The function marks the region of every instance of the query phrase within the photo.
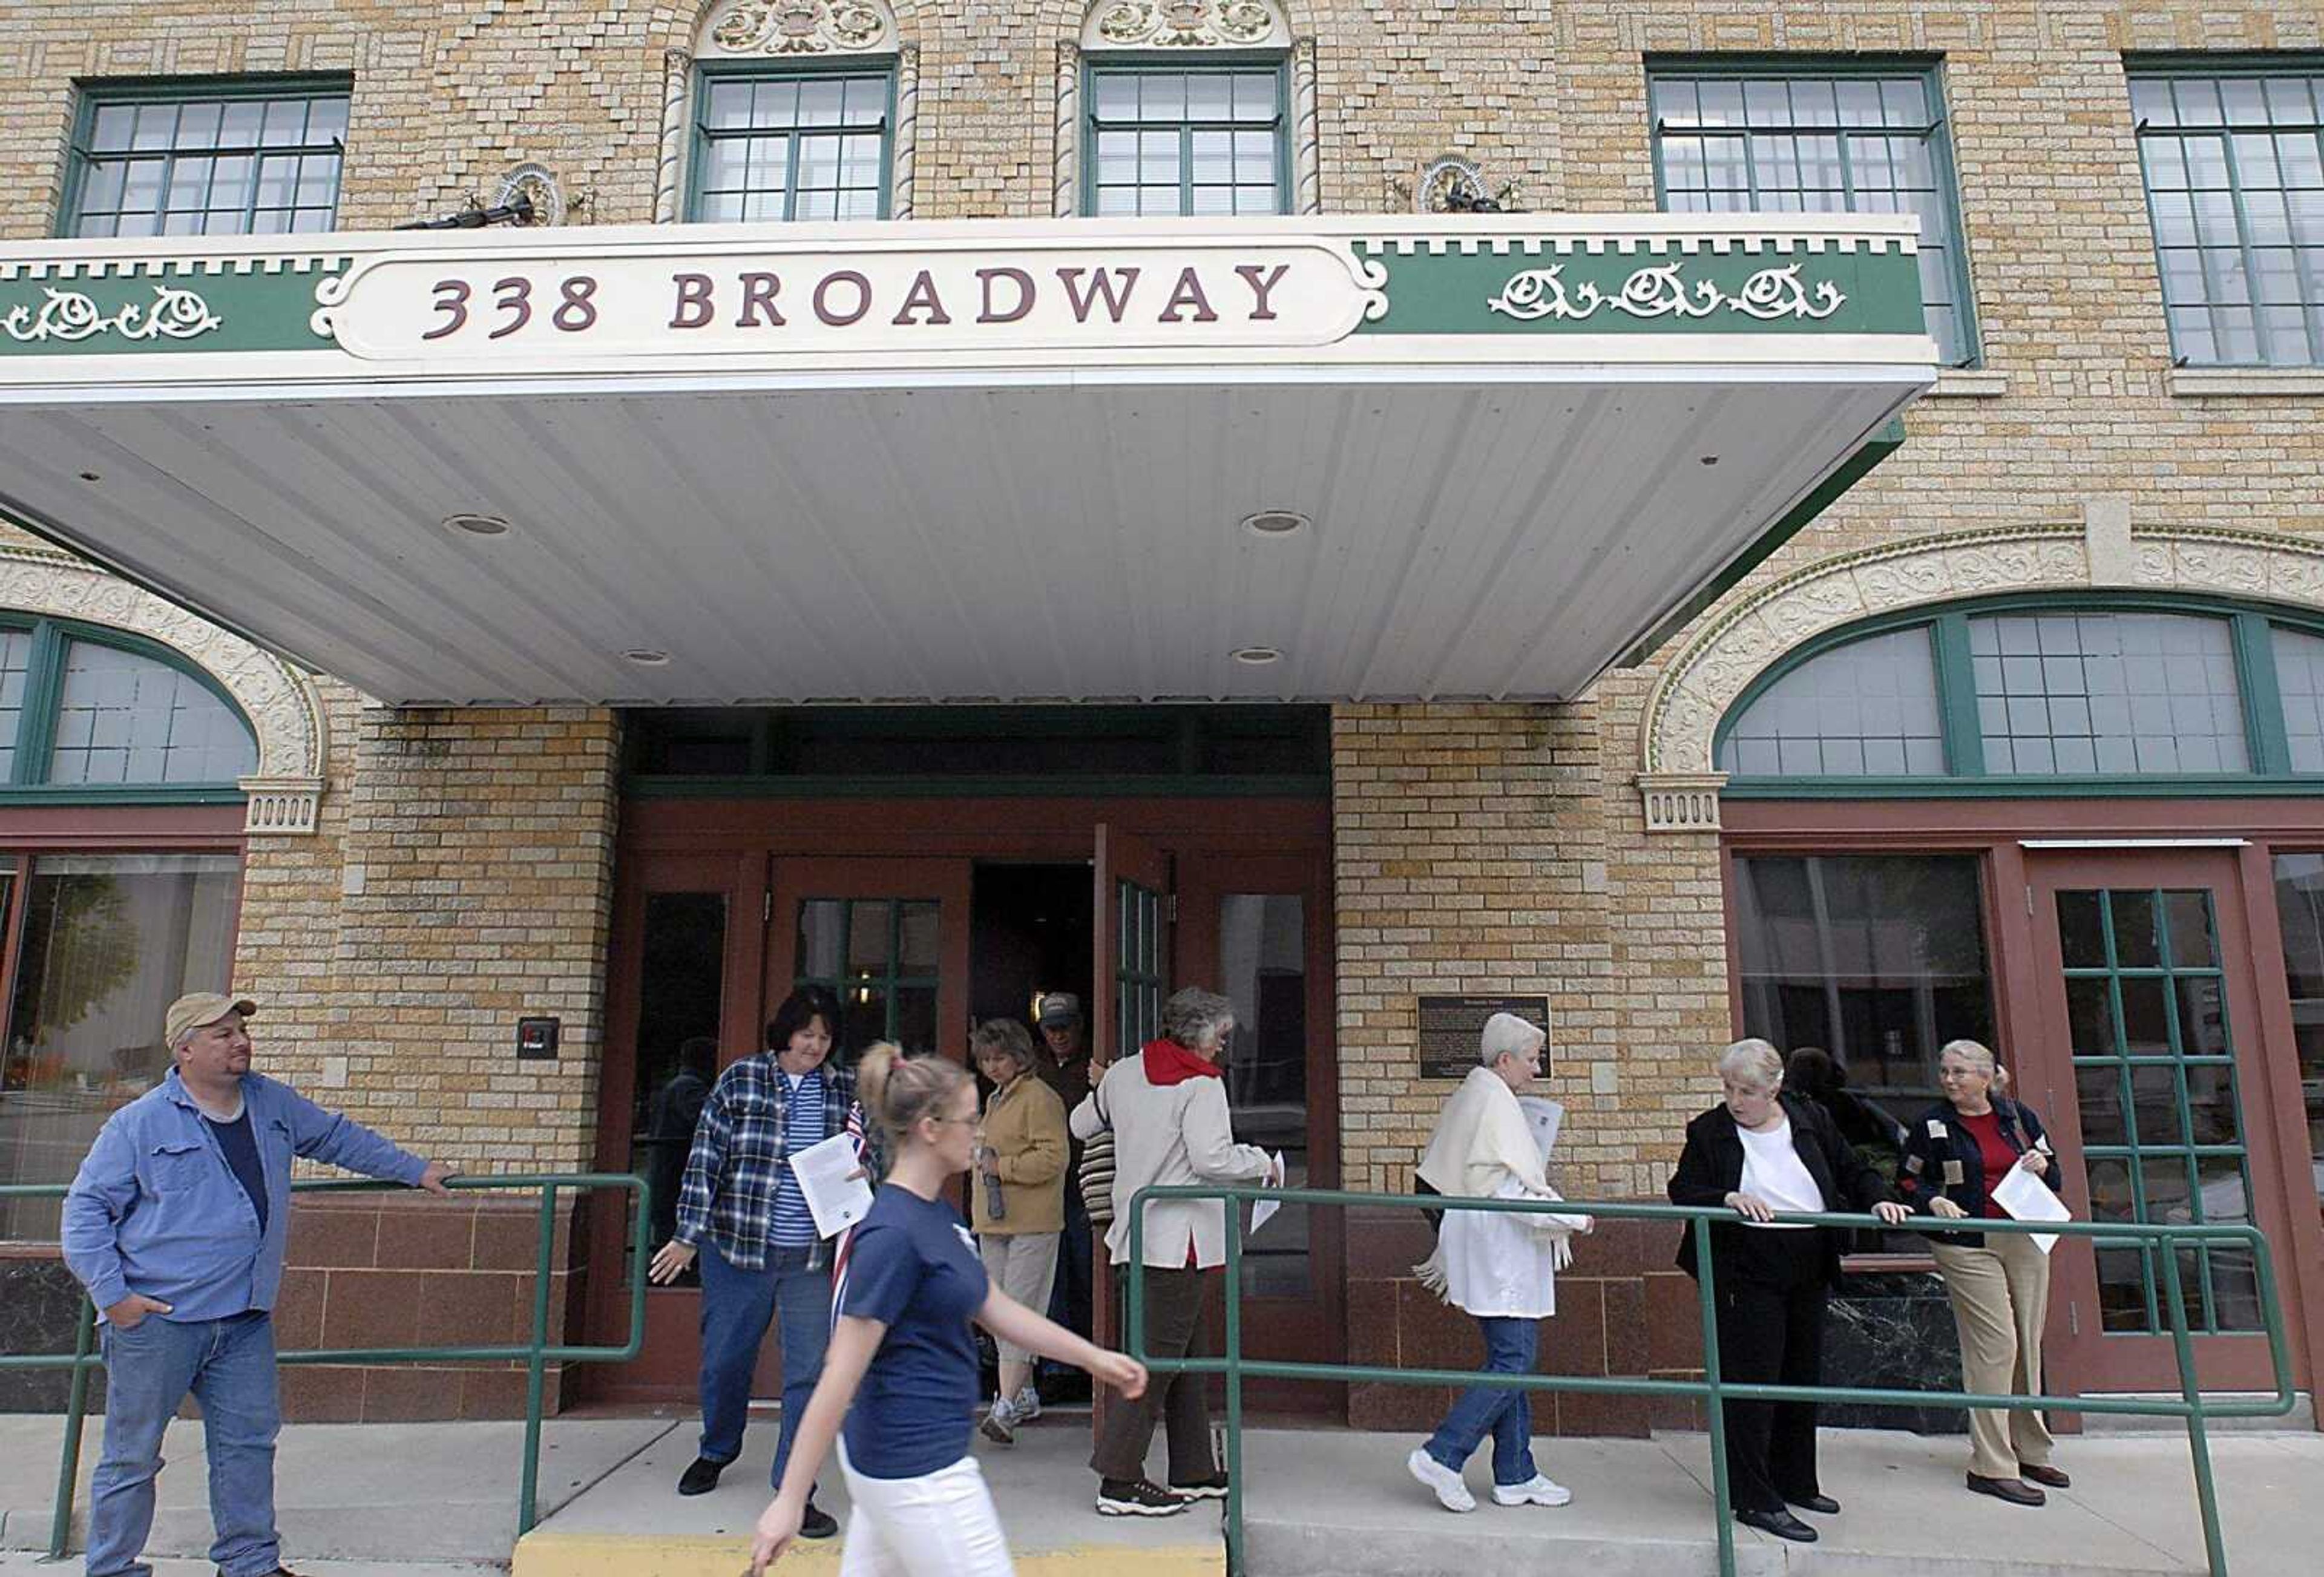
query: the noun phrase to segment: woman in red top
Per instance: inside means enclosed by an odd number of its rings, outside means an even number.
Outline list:
[[[2000,1218],[2007,1214],[1993,1203],[1993,1190],[2020,1166],[2056,1188],[2056,1167],[2036,1114],[1995,1090],[1997,1068],[1992,1051],[1976,1041],[1950,1041],[1941,1051],[1939,1077],[1946,1096],[1910,1124],[1898,1176],[1898,1193],[1919,1212],[1945,1219]],[[1932,1243],[1954,1314],[1966,1388],[1973,1393],[2033,1395],[2042,1392],[2041,1342],[2049,1292],[2049,1258],[2026,1233],[1962,1232],[1932,1236]],[[1972,1452],[1967,1488],[2015,1505],[2041,1506],[2046,1499],[2040,1486],[2068,1488],[2069,1476],[2051,1464],[2052,1439],[2039,1412],[1981,1409],[1969,1413]]]

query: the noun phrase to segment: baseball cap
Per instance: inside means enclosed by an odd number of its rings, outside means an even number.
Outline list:
[[[164,1045],[173,1047],[188,1030],[213,1023],[229,1012],[238,1012],[246,1019],[255,1015],[256,1004],[250,999],[218,993],[191,993],[178,999],[166,1010],[164,1026]]]
[[[1043,996],[1037,1004],[1037,1025],[1043,1028],[1072,1027],[1082,1022],[1082,1009],[1079,998],[1072,993],[1056,992]]]

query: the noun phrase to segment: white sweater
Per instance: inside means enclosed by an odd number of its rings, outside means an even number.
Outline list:
[[[1172,1085],[1155,1085],[1146,1077],[1142,1055],[1130,1055],[1111,1065],[1098,1085],[1069,1116],[1072,1134],[1086,1141],[1111,1124],[1115,1136],[1114,1217],[1105,1237],[1113,1264],[1128,1262],[1130,1202],[1144,1186],[1253,1182],[1267,1177],[1273,1164],[1264,1149],[1234,1142],[1222,1079],[1197,1076]],[[1141,1247],[1144,1264],[1152,1268],[1185,1268],[1191,1244],[1195,1266],[1208,1269],[1224,1262],[1226,1220],[1224,1202],[1172,1200],[1149,1203]]]

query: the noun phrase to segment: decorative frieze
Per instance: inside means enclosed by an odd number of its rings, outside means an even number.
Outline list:
[[[1253,49],[1286,46],[1290,33],[1279,11],[1266,0],[1102,0],[1090,13],[1082,35],[1083,48],[1093,50],[1151,50]]]
[[[890,51],[896,47],[896,26],[886,6],[871,0],[735,0],[714,10],[699,53],[729,57],[806,58]]]

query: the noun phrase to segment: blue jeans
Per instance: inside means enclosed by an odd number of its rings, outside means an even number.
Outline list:
[[[1529,1397],[1524,1389],[1478,1387],[1462,1392],[1425,1447],[1432,1458],[1457,1474],[1489,1433],[1493,1440],[1493,1478],[1497,1486],[1512,1486],[1527,1482],[1538,1472],[1530,1449],[1531,1431]],[[1524,1374],[1535,1370],[1540,1323],[1533,1318],[1478,1317],[1486,1348],[1483,1373]]]
[[[698,1387],[704,1420],[698,1455],[719,1463],[732,1462],[741,1452],[754,1368],[764,1336],[779,1312],[782,1382],[780,1430],[771,1471],[772,1485],[779,1487],[798,1426],[822,1368],[830,1329],[833,1281],[824,1255],[816,1250],[768,1248],[766,1269],[754,1271],[733,1266],[706,1240],[696,1257],[701,1278],[701,1369]]]
[[[108,1377],[102,1456],[92,1476],[86,1569],[88,1577],[147,1577],[152,1569],[139,1558],[152,1526],[164,1432],[182,1399],[191,1392],[203,1416],[209,1471],[209,1502],[215,1534],[209,1558],[226,1577],[256,1577],[277,1570],[281,1554],[274,1517],[273,1464],[281,1418],[272,1318],[262,1311],[223,1319],[180,1323],[151,1314],[131,1331],[103,1327],[102,1349]]]

